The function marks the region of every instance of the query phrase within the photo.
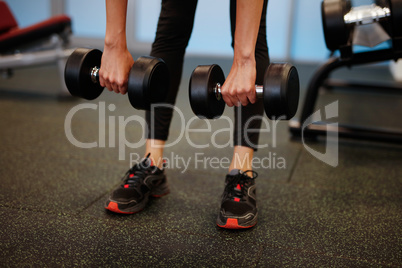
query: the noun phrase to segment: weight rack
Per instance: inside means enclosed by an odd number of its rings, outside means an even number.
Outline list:
[[[344,25],[339,25],[339,18],[334,28],[339,34],[339,29],[344,28],[346,33],[340,33],[348,36],[344,43],[335,45],[333,44],[328,44],[328,40],[334,40],[334,37],[326,38],[327,46],[332,51],[339,49],[340,56],[331,58],[316,71],[309,83],[300,119],[299,121],[293,119],[289,124],[290,133],[295,137],[299,137],[316,138],[317,136],[328,135],[337,133],[339,137],[397,143],[402,143],[402,130],[374,127],[368,127],[339,124],[337,128],[329,127],[329,122],[322,121],[318,122],[306,122],[313,113],[317,100],[319,91],[322,86],[329,87],[362,88],[373,89],[372,85],[359,84],[346,81],[335,81],[328,78],[334,70],[344,67],[382,62],[389,60],[397,60],[402,58],[402,38],[400,31],[402,24],[394,25],[398,30],[393,31],[391,27],[387,30],[392,38],[392,48],[356,53],[352,51],[353,41],[353,29]],[[322,3],[322,11],[324,30],[324,35],[330,34],[333,29],[325,27],[334,27],[326,25],[325,16],[327,15],[324,8],[324,4],[337,5],[338,10],[331,15],[332,19],[338,15],[343,17],[345,13],[335,14],[340,11],[345,12],[345,6],[349,5],[350,1],[334,0],[324,0]],[[401,0],[389,0],[389,4],[393,4],[393,22],[402,20]],[[395,93],[402,94],[402,84],[379,86]],[[302,130],[303,124],[307,126]],[[385,0],[380,3],[385,3]],[[378,17],[375,22],[378,22]]]

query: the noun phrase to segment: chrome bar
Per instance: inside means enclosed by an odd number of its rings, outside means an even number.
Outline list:
[[[375,4],[371,4],[373,5],[367,5],[355,7],[352,8],[350,12],[344,15],[344,20],[346,24],[355,24],[359,25],[370,24],[391,16],[391,12],[389,8],[387,7],[381,7]]]

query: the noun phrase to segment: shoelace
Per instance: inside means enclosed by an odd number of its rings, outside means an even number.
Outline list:
[[[124,180],[123,187],[126,188],[134,188],[142,182],[146,176],[146,172],[144,170],[136,169],[132,169],[134,168],[130,169],[127,175],[128,175],[126,179]]]
[[[226,199],[227,198],[232,199],[232,198],[236,201],[244,200],[244,196],[246,195],[246,191],[248,188],[248,184],[256,179],[258,175],[256,171],[249,170],[244,172],[239,172],[239,173],[233,176],[233,178],[229,180],[225,188],[224,194],[223,198]],[[247,172],[252,172],[252,177],[250,177],[245,173],[249,173]]]
[[[147,164],[149,157],[149,153],[144,160],[142,162],[138,163],[126,172],[125,177],[124,175],[125,178],[122,185],[125,188],[134,188],[142,182],[145,178],[149,169],[153,167],[150,167],[152,166]]]

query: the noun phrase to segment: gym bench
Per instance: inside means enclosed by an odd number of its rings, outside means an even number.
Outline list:
[[[0,71],[3,77],[10,78],[13,73],[13,69],[31,66],[53,63],[57,63],[60,77],[60,95],[63,96],[68,92],[64,83],[64,68],[67,57],[71,54],[73,50],[66,49],[68,44],[71,33],[71,19],[65,15],[58,15],[33,25],[23,28],[19,28],[16,20],[12,12],[5,1],[0,1]]]

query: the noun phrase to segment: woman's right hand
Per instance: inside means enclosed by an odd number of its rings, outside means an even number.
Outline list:
[[[109,91],[113,91],[117,93],[125,94],[127,93],[127,89],[129,73],[133,64],[134,64],[134,60],[130,53],[126,47],[122,48],[109,47],[105,46],[101,62],[101,67],[99,71],[99,80],[102,87],[106,87]]]

